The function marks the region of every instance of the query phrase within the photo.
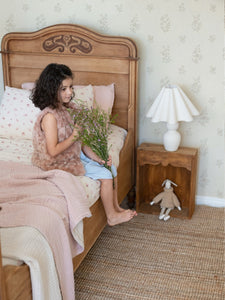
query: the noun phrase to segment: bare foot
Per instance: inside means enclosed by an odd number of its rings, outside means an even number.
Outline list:
[[[136,214],[135,213],[137,212],[130,210],[124,210],[121,212],[116,212],[109,217],[107,219],[108,225],[113,226],[122,223],[126,222],[132,219]]]
[[[137,212],[134,210],[129,209],[125,209],[121,207],[118,205],[116,207],[115,205],[115,210],[118,212],[123,212],[127,210],[129,210],[134,213],[135,216],[137,216]]]
[[[116,208],[114,209],[118,212],[122,212],[126,210],[125,209],[121,207],[119,205],[114,207]]]

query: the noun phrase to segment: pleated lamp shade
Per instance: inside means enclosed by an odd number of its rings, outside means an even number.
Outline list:
[[[146,117],[152,118],[152,122],[158,122],[163,121],[167,123],[168,132],[164,136],[164,146],[167,151],[176,151],[179,146],[181,138],[179,132],[175,130],[178,128],[178,121],[184,121],[189,122],[193,120],[193,116],[199,115],[199,112],[179,86],[175,85],[170,85],[163,87],[147,113]]]

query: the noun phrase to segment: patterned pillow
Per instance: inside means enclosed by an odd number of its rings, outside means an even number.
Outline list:
[[[89,109],[91,109],[93,106],[94,94],[92,85],[87,85],[89,86],[73,86],[75,94],[75,95],[72,100],[76,105],[78,108],[80,103],[81,103],[86,107]]]
[[[0,107],[0,137],[8,138],[23,139],[32,139],[33,126],[37,116],[40,111],[40,109],[34,106],[33,102],[29,99],[30,91],[6,86],[3,97]]]

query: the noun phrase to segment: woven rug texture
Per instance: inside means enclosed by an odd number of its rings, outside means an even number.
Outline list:
[[[167,221],[160,221],[156,215],[140,214],[129,222],[112,227],[106,227],[74,275],[76,300],[140,300],[144,299],[153,300],[225,300],[225,209],[203,206],[197,206],[191,220],[184,220],[177,218],[172,218]]]

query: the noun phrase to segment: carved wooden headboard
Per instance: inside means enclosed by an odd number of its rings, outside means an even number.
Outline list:
[[[46,65],[53,62],[66,64],[71,68],[74,74],[74,84],[79,85],[85,85],[89,84],[98,85],[105,85],[115,83],[115,92],[116,96],[113,110],[113,114],[118,114],[119,116],[116,120],[116,124],[128,130],[133,130],[134,134],[135,146],[137,137],[136,133],[137,113],[137,105],[136,101],[137,87],[137,49],[135,44],[131,39],[124,37],[105,36],[97,33],[84,27],[70,24],[61,24],[48,27],[35,32],[29,32],[23,33],[19,32],[6,34],[3,38],[1,48],[3,66],[4,84],[6,85],[20,88],[23,82],[34,82]]]

